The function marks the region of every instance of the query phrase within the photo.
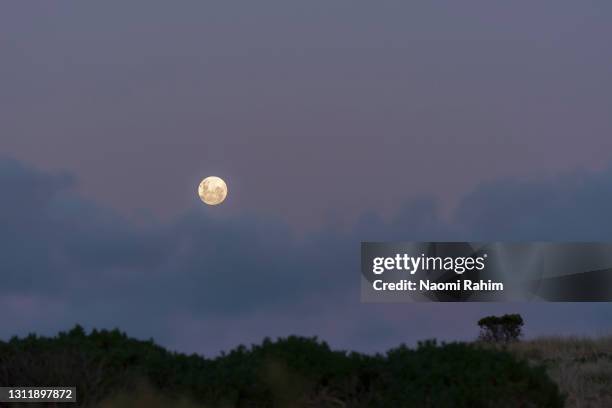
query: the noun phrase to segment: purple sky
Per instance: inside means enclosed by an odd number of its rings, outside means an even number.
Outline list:
[[[612,229],[596,217],[568,223],[594,211],[589,200],[608,204],[612,155],[612,3],[583,1],[501,2],[474,1],[394,2],[265,1],[224,4],[201,2],[170,3],[156,0],[136,2],[6,2],[0,15],[0,155],[13,159],[0,166],[3,190],[20,200],[31,199],[42,207],[23,208],[23,200],[5,203],[3,218],[24,220],[12,230],[29,243],[42,236],[63,242],[51,257],[44,241],[7,263],[22,275],[6,272],[0,308],[33,320],[2,329],[1,336],[38,329],[51,332],[77,321],[87,325],[115,326],[145,337],[154,336],[171,347],[209,352],[269,335],[296,333],[321,335],[341,346],[372,349],[429,336],[456,338],[474,336],[470,323],[484,313],[519,309],[537,320],[541,333],[605,331],[611,320],[608,305],[461,305],[463,319],[456,318],[456,305],[383,306],[360,305],[353,287],[343,288],[340,282],[358,282],[351,246],[364,239],[466,239],[477,236],[498,240],[513,238],[612,239]],[[245,308],[229,313],[230,306],[213,301],[168,307],[154,288],[182,267],[185,281],[167,296],[181,297],[181,290],[209,285],[210,264],[171,245],[177,236],[224,252],[229,245],[248,252],[247,238],[269,230],[276,235],[253,268],[282,273],[288,261],[270,261],[276,243],[292,242],[288,251],[310,268],[324,268],[318,282],[305,281],[302,296],[262,307],[258,296],[243,296]],[[543,226],[536,215],[522,231],[491,219],[471,219],[467,226],[460,218],[462,206],[506,211],[509,204],[496,199],[495,193],[532,197],[534,189],[557,193],[560,215]],[[213,174],[226,178],[231,191],[227,202],[213,212],[201,205],[195,193],[200,178]],[[159,304],[160,321],[143,319],[139,307],[119,319],[112,309],[126,306],[134,289],[131,281],[151,280],[143,305]],[[83,273],[100,276],[88,299],[52,290],[52,281]],[[545,207],[509,208],[508,221],[548,212]],[[590,313],[593,319],[554,323],[549,320],[560,313],[571,316]],[[24,254],[36,250],[50,256],[44,269]],[[343,258],[330,266],[331,249],[343,251]],[[563,180],[577,174],[581,181],[566,187]],[[33,213],[47,208],[35,228]],[[55,236],[57,217],[67,222]],[[76,180],[67,182],[56,172],[64,171]],[[327,278],[338,284],[329,294]],[[430,196],[437,209],[428,208]],[[293,242],[292,234],[306,236]]]
[[[318,0],[298,3],[259,1],[237,5],[196,2],[169,5],[166,1],[85,3],[11,2],[0,15],[0,31],[2,91],[0,95],[1,151],[48,169],[71,169],[80,180],[79,189],[97,201],[131,215],[149,211],[165,219],[197,204],[193,193],[199,179],[211,173],[226,177],[232,190],[226,211],[257,211],[282,216],[294,226],[320,225],[334,218],[349,222],[364,209],[389,214],[401,207],[402,202],[424,194],[439,196],[447,207],[480,182],[506,176],[525,178],[581,167],[601,167],[612,158],[612,57],[609,41],[612,36],[612,5],[607,2],[552,1],[499,3],[482,1],[400,2],[333,2]]]

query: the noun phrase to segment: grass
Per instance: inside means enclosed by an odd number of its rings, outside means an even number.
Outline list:
[[[564,337],[544,337],[511,344],[509,348],[511,352],[534,363],[544,364],[550,377],[558,384],[561,390],[566,396],[566,406],[573,408],[587,408],[612,407],[612,335],[598,338]]]

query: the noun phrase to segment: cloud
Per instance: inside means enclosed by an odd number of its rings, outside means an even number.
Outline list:
[[[6,322],[0,332],[5,337],[30,331],[52,333],[78,322],[88,327],[119,327],[136,336],[153,338],[171,347],[187,351],[215,352],[238,344],[259,341],[262,337],[292,334],[318,335],[341,347],[372,351],[404,341],[411,342],[427,337],[468,338],[475,335],[474,321],[485,313],[519,311],[525,315],[531,333],[600,331],[612,315],[607,305],[501,304],[468,304],[459,306],[439,304],[367,305],[359,302],[359,242],[367,240],[440,240],[489,239],[604,240],[612,238],[612,222],[606,213],[612,206],[612,169],[601,172],[578,172],[552,179],[528,182],[509,180],[487,183],[467,195],[450,217],[442,217],[434,200],[424,198],[406,204],[388,223],[375,214],[365,214],[349,231],[326,228],[305,237],[296,237],[290,228],[277,219],[243,215],[224,219],[212,218],[207,207],[198,207],[166,224],[137,225],[118,214],[80,197],[75,191],[75,178],[65,173],[47,173],[7,158],[0,160],[0,190],[6,195],[0,202],[0,280],[0,318]],[[561,311],[568,320],[549,319]],[[586,312],[588,319],[577,318]]]
[[[551,179],[536,181],[503,180],[483,184],[464,198],[454,216],[454,222],[461,227],[465,235],[473,239],[494,240],[597,241],[612,240],[612,219],[609,215],[612,207],[612,166],[600,172],[586,171],[577,171],[563,174]]]

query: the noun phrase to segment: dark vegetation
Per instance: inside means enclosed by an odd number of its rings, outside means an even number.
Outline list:
[[[262,344],[249,347],[240,346],[213,359],[170,352],[150,341],[135,340],[118,331],[94,330],[88,334],[79,326],[51,338],[32,335],[0,343],[0,384],[7,386],[30,386],[53,385],[76,386],[80,406],[135,406],[137,404],[109,405],[104,402],[119,396],[130,402],[130,393],[144,384],[166,402],[156,405],[150,401],[147,406],[234,407],[459,407],[561,407],[563,403],[557,387],[540,367],[535,367],[503,350],[462,343],[438,344],[434,341],[422,342],[415,350],[402,345],[382,355],[368,355],[331,350],[327,344],[315,338],[289,337],[272,341],[266,338]],[[170,403],[184,398],[192,402],[188,405]]]
[[[522,335],[522,327],[524,322],[520,314],[507,314],[502,316],[490,316],[482,318],[477,322],[480,329],[479,340],[494,343],[508,343],[518,341]]]

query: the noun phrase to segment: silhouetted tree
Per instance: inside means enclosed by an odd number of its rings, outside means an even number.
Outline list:
[[[483,318],[478,321],[478,325],[480,328],[479,340],[488,342],[499,343],[506,343],[518,341],[522,335],[522,327],[524,322],[520,314],[506,314],[502,316],[488,316]]]

